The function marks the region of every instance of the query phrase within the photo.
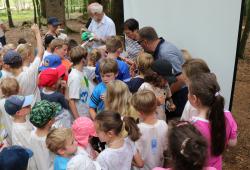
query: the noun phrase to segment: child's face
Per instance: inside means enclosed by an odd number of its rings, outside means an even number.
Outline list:
[[[31,106],[30,105],[25,107],[24,107],[18,111],[18,115],[23,116],[25,116],[31,112]]]
[[[101,78],[104,83],[107,84],[112,81],[115,80],[115,79],[117,75],[118,74],[112,73],[104,73],[106,74],[101,74]]]
[[[57,54],[63,59],[66,55],[68,50],[68,46],[66,45],[64,45],[60,48],[56,48],[56,54]]]
[[[66,140],[66,143],[64,149],[64,155],[66,156],[70,156],[74,154],[77,150],[77,143],[73,137],[71,138]]]
[[[101,130],[100,130],[99,126],[97,122],[95,122],[94,125],[95,125],[96,133],[97,137],[99,138],[101,142],[107,142],[107,144],[110,140],[109,135],[105,132]]]

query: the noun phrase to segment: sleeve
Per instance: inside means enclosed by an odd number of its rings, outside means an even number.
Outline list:
[[[33,80],[37,81],[38,73],[38,69],[41,63],[41,59],[39,57],[35,57],[35,58],[34,60],[28,68],[26,73],[28,74],[27,76],[31,79],[29,80]]]
[[[98,87],[100,86],[96,86],[90,98],[89,105],[90,108],[94,108],[94,109],[98,107],[98,106],[101,101],[100,96],[100,94],[101,96],[100,91]]]
[[[99,81],[97,82],[102,82],[99,69],[99,63],[98,64],[97,62],[95,71],[96,79]]]
[[[100,153],[99,156],[98,156],[96,161],[98,162],[102,169],[103,170],[108,170],[109,169],[107,164],[104,158],[104,157],[103,153]]]
[[[227,111],[226,114],[227,120],[226,124],[227,122],[227,131],[229,134],[228,133],[229,139],[236,139],[237,137],[237,124],[234,118],[233,117],[231,112]]]
[[[107,37],[111,36],[115,36],[116,34],[116,28],[114,23],[113,22],[111,23],[110,24],[108,31]]]
[[[126,63],[122,63],[124,64],[122,72],[123,76],[122,77],[122,81],[127,82],[129,81],[131,77],[130,76],[129,68],[127,64]]]
[[[75,77],[71,77],[68,82],[69,94],[69,99],[80,99],[80,95],[79,94],[81,86],[80,88],[80,82],[79,80],[74,78]]]
[[[68,102],[66,100],[64,95],[60,93],[58,93],[58,101],[61,105],[62,107],[68,110],[69,108]]]

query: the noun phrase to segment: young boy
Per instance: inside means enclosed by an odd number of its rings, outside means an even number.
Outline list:
[[[143,90],[134,94],[132,98],[132,104],[137,111],[139,112],[142,122],[138,124],[138,126],[142,135],[138,141],[136,141],[136,146],[144,161],[144,167],[140,169],[146,170],[150,170],[155,167],[159,166],[163,166],[163,162],[164,158],[163,154],[164,152],[167,148],[167,138],[168,126],[165,121],[161,120],[158,120],[156,114],[157,100],[155,94],[151,91],[147,90]]]
[[[56,154],[54,161],[54,170],[66,170],[67,164],[71,157],[76,153],[77,149],[77,144],[74,139],[71,129],[63,128],[57,128],[59,129],[55,129],[51,130],[47,136],[46,140],[46,144],[49,150],[55,154]]]
[[[37,44],[38,52],[37,56],[27,69],[23,69],[22,62],[23,62],[21,57],[17,52],[13,50],[9,50],[3,57],[3,60],[4,64],[8,65],[10,71],[17,80],[20,86],[20,90],[19,94],[24,96],[29,95],[34,95],[34,99],[32,102],[32,106],[34,105],[36,101],[40,101],[40,93],[37,84],[38,72],[38,68],[40,65],[43,54],[43,49],[41,37],[39,29],[37,25],[33,25],[31,28],[32,30],[35,34],[37,40]]]
[[[123,51],[123,47],[122,42],[118,39],[120,38],[115,37],[111,37],[106,40],[106,49],[108,53],[107,58],[110,58],[117,62],[119,71],[118,70],[118,74],[117,79],[121,80],[125,82],[127,82],[130,80],[130,76],[129,67],[126,63],[118,59],[120,55]],[[99,65],[97,62],[96,69],[96,75],[97,79],[100,83],[102,80],[100,74]]]
[[[94,90],[90,98],[89,107],[90,107],[89,112],[93,121],[95,118],[97,113],[103,110],[104,110],[104,104],[103,100],[104,98],[104,94],[106,91],[106,86],[109,82],[114,81],[118,74],[118,66],[116,61],[110,58],[105,58],[100,61],[100,73],[102,81],[102,82],[97,85]]]
[[[33,95],[27,96],[21,96],[13,95],[8,98],[7,98],[5,102],[4,107],[7,113],[12,116],[13,120],[12,129],[12,144],[14,145],[18,145],[23,146],[29,148],[30,146],[30,136],[32,129],[33,131],[33,127],[30,123],[29,120],[26,120],[26,116],[30,113],[31,109],[31,104],[33,100]]]
[[[68,80],[69,100],[69,106],[74,118],[75,119],[79,117],[80,116],[85,116],[90,117],[89,112],[89,107],[88,105],[90,97],[94,88],[93,84],[92,84],[83,71],[84,65],[88,64],[87,63],[86,58],[87,60],[87,53],[85,49],[81,47],[78,46],[71,49],[70,57],[72,62],[73,62],[73,67],[69,75]]]
[[[32,110],[30,114],[30,122],[37,128],[31,132],[31,137],[30,142],[31,148],[34,154],[34,157],[35,167],[33,167],[33,170],[53,170],[53,157],[47,148],[45,143],[46,137],[50,130],[52,125],[55,121],[55,118],[58,112],[61,112],[62,107],[57,103],[51,102],[45,101],[47,100],[43,100],[41,101],[36,103]]]
[[[51,44],[52,40],[56,39],[51,35],[47,35],[46,37],[45,35],[44,41],[45,51],[43,55],[43,59],[47,56],[52,54],[51,48]]]

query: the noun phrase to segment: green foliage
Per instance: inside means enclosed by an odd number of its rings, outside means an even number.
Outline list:
[[[12,11],[12,18],[14,22],[20,22],[24,21],[33,20],[33,10],[27,10],[21,11],[17,12],[19,11],[13,11],[12,9],[11,13]],[[0,10],[0,17],[3,22],[7,22],[8,20],[6,9],[2,10]]]

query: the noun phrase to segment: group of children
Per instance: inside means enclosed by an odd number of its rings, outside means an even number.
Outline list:
[[[34,33],[37,41],[36,52],[33,51],[32,45],[25,43],[20,45],[16,48],[10,45],[5,45],[1,51],[1,68],[0,77],[1,101],[0,99],[1,138],[0,169],[11,170],[19,169],[40,170],[100,170],[128,170],[132,169],[155,170],[165,169],[159,167],[167,167],[174,170],[200,170],[204,169],[211,170],[222,170],[222,154],[226,147],[237,145],[237,125],[232,115],[229,111],[224,110],[224,99],[220,92],[220,88],[215,75],[210,70],[206,63],[201,59],[188,59],[183,66],[183,74],[185,78],[185,82],[189,89],[188,100],[180,121],[172,121],[168,120],[165,113],[166,109],[170,111],[175,110],[177,106],[172,102],[170,86],[176,80],[172,72],[172,66],[167,60],[159,59],[155,61],[151,54],[141,52],[134,60],[130,60],[123,56],[123,42],[117,37],[111,37],[106,40],[105,53],[99,49],[87,49],[79,45],[72,40],[66,42],[52,36],[45,36],[45,54],[39,29],[36,24],[31,28]],[[34,152],[32,157],[27,155],[26,150]],[[9,152],[14,155],[12,160],[7,158]],[[28,149],[22,151],[15,145],[21,146]],[[25,156],[21,156],[21,151]]]

